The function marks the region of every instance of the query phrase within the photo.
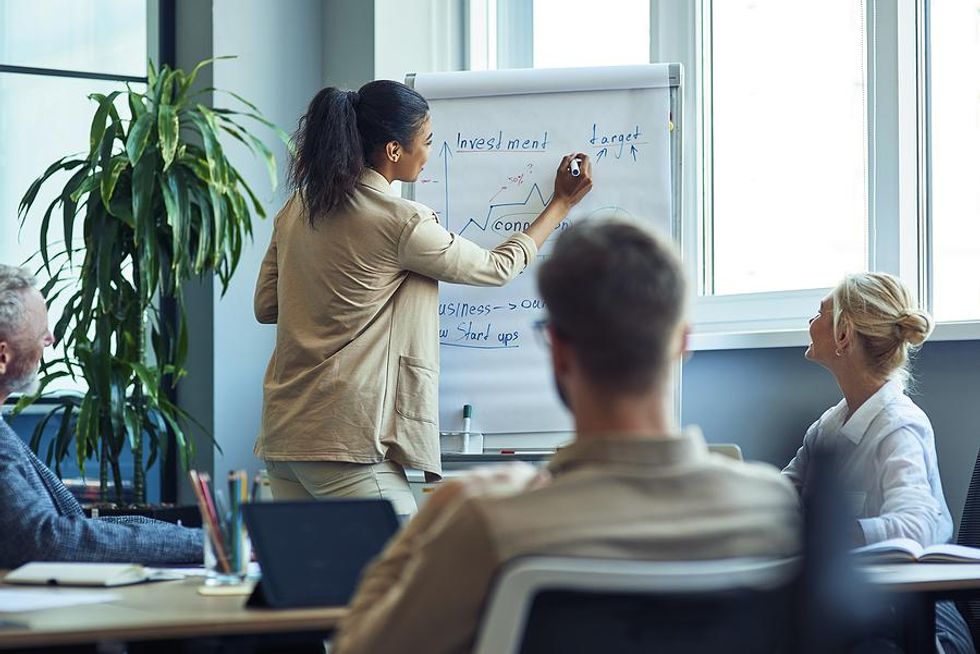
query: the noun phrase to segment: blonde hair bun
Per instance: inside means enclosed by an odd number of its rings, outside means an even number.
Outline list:
[[[933,328],[933,321],[929,314],[916,308],[912,295],[907,287],[897,277],[884,273],[867,272],[847,275],[831,294],[834,304],[834,331],[839,334],[844,327],[860,336],[860,342],[873,372],[883,378],[897,378],[905,382],[909,379],[908,354],[927,339]]]
[[[933,329],[933,322],[930,316],[924,312],[920,311],[913,311],[902,314],[895,322],[895,327],[900,338],[912,346],[919,346],[928,338]]]

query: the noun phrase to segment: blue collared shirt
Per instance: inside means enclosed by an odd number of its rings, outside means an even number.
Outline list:
[[[933,430],[928,417],[904,392],[901,382],[894,380],[887,383],[866,401],[847,420],[848,408],[845,400],[826,411],[807,431],[802,445],[794,458],[783,471],[802,494],[806,492],[808,463],[815,447],[831,447],[839,456],[849,504],[869,544],[892,538],[909,538],[925,546],[949,541],[953,533],[953,525],[940,480]]]

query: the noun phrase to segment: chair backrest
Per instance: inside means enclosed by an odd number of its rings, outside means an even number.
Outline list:
[[[799,566],[798,560],[729,559],[712,561],[658,562],[556,557],[525,557],[514,560],[502,569],[489,600],[477,640],[476,654],[540,654],[544,652],[696,652],[775,652],[784,649],[793,606],[794,583]]]
[[[712,443],[708,445],[709,451],[715,453],[725,456],[738,461],[743,461],[743,456],[742,451],[739,445],[732,443]]]
[[[980,547],[980,450],[978,452],[960,522],[957,537],[957,544],[973,547]],[[980,643],[980,600],[962,600],[957,603],[960,610],[969,625],[974,638],[974,642]]]

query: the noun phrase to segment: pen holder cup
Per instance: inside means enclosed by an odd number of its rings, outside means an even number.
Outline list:
[[[237,553],[226,543],[224,560],[216,554],[216,549],[212,537],[206,532],[204,542],[204,564],[206,576],[205,585],[210,586],[223,586],[240,584],[245,581],[249,571],[249,563],[251,559],[251,543],[243,527],[239,542],[239,549]]]

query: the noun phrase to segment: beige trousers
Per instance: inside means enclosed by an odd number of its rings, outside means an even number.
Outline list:
[[[291,461],[265,460],[274,500],[302,500],[331,498],[382,498],[390,500],[398,516],[410,516],[417,512],[417,506],[403,468],[391,460],[373,464],[327,461]]]

